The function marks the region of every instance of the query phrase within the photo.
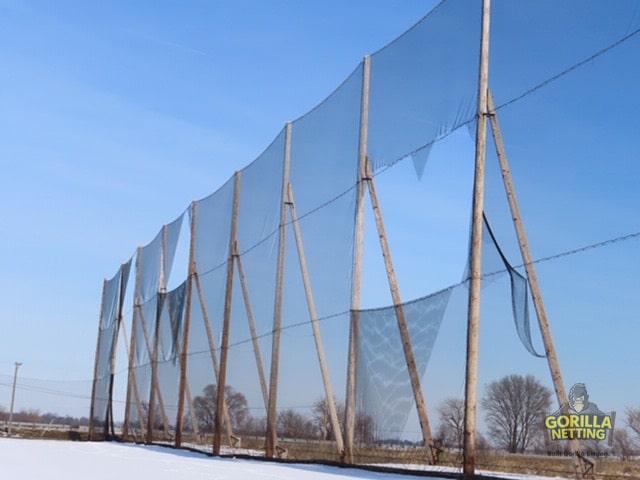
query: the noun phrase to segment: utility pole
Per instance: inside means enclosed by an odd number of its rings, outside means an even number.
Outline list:
[[[18,370],[22,363],[15,362],[14,378],[13,382],[12,395],[8,425],[8,435],[11,436],[11,430],[12,424],[13,414],[15,399],[15,395],[17,379]]]

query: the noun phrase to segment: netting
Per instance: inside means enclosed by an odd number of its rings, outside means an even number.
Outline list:
[[[130,361],[127,400],[125,415],[127,423],[142,432],[146,424],[151,424],[150,418],[160,415],[167,430],[169,426],[162,393],[156,372],[154,370],[158,352],[158,343],[162,332],[161,323],[164,304],[167,297],[166,286],[170,274],[181,227],[183,214],[175,220],[162,228],[151,243],[137,250],[136,259],[136,283],[131,332]],[[156,413],[156,394],[158,398],[159,413]],[[169,299],[174,295],[169,294]]]
[[[523,345],[532,355],[541,357],[534,347],[531,334],[531,324],[529,315],[528,286],[526,277],[517,271],[506,258],[499,245],[486,217],[483,218],[483,244],[482,259],[483,265],[482,269],[485,277],[484,282],[492,282],[494,278],[506,272],[509,276],[511,292],[511,301],[514,323],[519,338]]]
[[[183,337],[183,317],[185,304],[186,282],[175,289],[160,296],[159,302],[159,317],[154,347],[155,375],[157,383],[157,400],[154,398],[154,405],[157,401],[159,416],[162,420],[161,428],[168,428],[176,423],[178,402],[180,370],[180,355]]]
[[[278,439],[325,440],[334,450],[345,433],[348,363],[356,361],[357,439],[362,445],[385,441],[427,441],[418,426],[415,386],[410,379],[406,355],[410,349],[429,413],[444,396],[460,396],[463,389],[469,239],[475,128],[481,2],[444,1],[406,33],[361,63],[323,103],[282,129],[266,151],[212,194],[188,207],[190,258],[175,256],[182,216],[136,254],[135,302],[131,316],[131,351],[125,424],[134,431],[151,425],[170,439],[180,417],[193,440],[209,439],[221,370],[225,379],[223,443],[235,446],[238,437],[255,440],[257,449],[264,446],[270,398],[276,403]],[[601,327],[602,318],[615,318],[632,329],[627,312],[637,311],[639,198],[638,71],[628,66],[638,56],[640,19],[637,2],[510,2],[494,0],[492,14],[490,86],[510,165],[530,249],[545,292],[545,303],[560,327],[554,339],[567,357],[602,347],[599,336],[583,333]],[[513,368],[547,374],[534,316],[530,319],[528,282],[496,152],[499,143],[488,136],[483,261],[481,375],[494,376]],[[101,319],[94,418],[106,418],[110,346],[113,341],[118,279],[106,283]],[[176,290],[165,292],[171,265],[179,260],[190,272]],[[592,372],[592,389],[627,380],[596,368]],[[409,342],[401,341],[398,308],[406,315]],[[582,323],[582,347],[576,344],[571,322]],[[635,354],[627,339],[614,332],[623,352]],[[581,365],[569,363],[567,377],[581,376]],[[376,228],[373,211],[383,218],[385,232]],[[349,338],[356,335],[356,353],[350,358]],[[149,423],[149,401],[160,417]],[[380,252],[379,238],[387,240],[391,251]],[[379,204],[366,188],[376,186]],[[352,318],[359,318],[359,332],[353,329]],[[181,372],[185,377],[184,391],[179,391]],[[366,225],[361,243],[360,221]]]
[[[403,347],[397,324],[395,307],[387,307],[382,309],[362,311],[360,315],[361,324],[358,368],[358,404],[360,415],[365,418],[370,418],[374,426],[374,438],[379,441],[396,441],[402,438],[409,414],[414,407],[414,397],[410,381]],[[418,359],[417,368],[421,378],[424,374],[448,304],[452,289],[450,288],[418,300],[406,303],[401,306],[406,316],[414,354]]]
[[[90,416],[96,427],[101,427],[105,432],[109,426],[109,416],[110,402],[115,365],[114,359],[116,354],[119,326],[131,263],[124,263],[116,274],[104,284],[102,305],[101,307],[93,391],[92,395],[94,399],[93,407]]]
[[[392,164],[409,155],[413,155],[417,170],[423,169],[428,148],[438,139],[442,138],[474,118],[477,105],[478,43],[480,32],[480,2],[470,3],[456,0],[441,3],[411,29],[384,48],[372,55],[368,153],[375,170]]]

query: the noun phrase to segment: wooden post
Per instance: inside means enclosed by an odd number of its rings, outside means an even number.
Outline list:
[[[463,475],[470,477],[475,474],[476,448],[477,381],[479,332],[481,275],[481,265],[484,195],[485,158],[486,150],[486,126],[489,62],[490,0],[483,0],[480,61],[478,95],[477,127],[476,132],[474,185],[470,263],[470,279],[468,303],[466,367],[465,384],[465,407],[464,430],[463,459]]]
[[[235,250],[235,254],[237,262],[238,272],[240,280],[246,312],[250,330],[255,358],[265,407],[265,412],[268,408],[268,391],[261,352],[258,339],[258,335],[252,310],[250,300],[250,298],[243,267],[241,257],[238,251],[237,243],[236,241]]]
[[[157,394],[164,426],[168,428],[168,419],[166,415],[163,398],[159,388],[157,378],[153,376],[153,353],[154,349],[151,340],[151,336],[141,307],[139,307],[140,323],[142,327],[145,343],[150,360],[151,361],[152,371],[150,386],[150,392],[153,392],[155,388]],[[154,412],[150,411],[151,405],[148,405],[147,425],[149,425]],[[151,438],[152,432],[147,431],[146,439],[147,443],[151,443]],[[156,315],[156,324],[157,322],[157,313]]]
[[[102,324],[104,320],[103,317],[107,284],[108,282],[104,278],[103,283],[99,320],[97,342],[94,366],[94,371],[92,388],[92,392],[89,421],[89,440],[94,440],[94,415],[98,377],[98,372],[100,353],[100,346],[102,334]],[[104,432],[102,433],[106,433],[106,417],[105,419]]]
[[[351,310],[347,375],[346,397],[345,404],[345,450],[342,460],[347,463],[353,463],[353,452],[355,432],[357,358],[359,339],[359,311],[361,303],[362,261],[364,241],[364,212],[366,171],[365,166],[367,154],[370,80],[370,71],[371,59],[367,55],[363,61],[363,77],[361,103],[357,181],[357,194],[355,210],[355,227],[353,265],[352,273]]]
[[[134,293],[134,300],[131,338],[129,352],[128,383],[125,410],[125,416],[123,428],[123,434],[126,438],[130,424],[130,414],[131,396],[134,391],[136,395],[138,414],[138,421],[141,431],[144,431],[143,421],[144,415],[141,407],[140,400],[137,389],[137,383],[135,378],[134,369],[137,334],[137,316],[140,306],[140,271],[142,259],[142,247],[138,247],[136,254],[136,269]]]
[[[127,384],[127,394],[126,407],[128,407],[130,401],[130,396],[133,395],[139,414],[143,416],[143,410],[139,392],[138,391],[134,373],[130,371],[131,375],[130,380],[133,380]],[[122,328],[123,338],[127,359],[130,355],[130,344],[125,327],[123,323]],[[128,436],[128,418],[125,416],[122,435],[125,440]],[[133,324],[132,326],[132,334],[133,332]]]
[[[292,122],[287,122],[285,129],[285,150],[284,154],[280,219],[279,228],[279,244],[277,266],[274,312],[272,339],[269,397],[267,412],[267,426],[265,448],[265,457],[274,458],[277,442],[277,433],[276,429],[277,417],[277,396],[280,342],[282,319],[282,310],[284,279],[284,268],[286,248],[286,214],[287,186],[289,182],[289,171],[291,155],[291,148]]]
[[[229,343],[231,315],[234,265],[234,247],[236,243],[241,171],[236,171],[235,175],[233,208],[231,222],[227,275],[225,298],[225,303],[220,360],[220,368],[217,385],[217,396],[214,429],[213,455],[220,455],[221,442],[222,420],[224,415],[225,407],[226,374]],[[227,416],[227,423],[229,420],[229,416]]]
[[[295,206],[291,184],[288,184],[288,190],[289,204],[301,271],[311,323],[314,338],[326,396],[330,419],[334,432],[337,450],[341,455],[344,450],[344,446],[342,433],[336,407],[332,384],[331,382],[317,316],[317,314],[308,271],[301,233]]]
[[[413,391],[419,421],[427,454],[431,464],[436,464],[436,459],[430,426],[427,413],[427,409],[422,390],[420,378],[417,368],[407,323],[399,291],[383,220],[370,166],[367,160],[366,164],[367,172],[367,183],[369,191],[383,257],[393,303],[408,371]]]
[[[115,429],[113,419],[113,394],[117,364],[117,347],[120,328],[123,328],[123,308],[129,274],[130,261],[121,265],[119,272],[119,284],[116,322],[115,331],[113,337],[113,343],[111,347],[111,361],[108,406],[108,421],[111,431],[111,435],[115,436]]]
[[[176,427],[175,446],[180,447],[182,443],[182,434],[184,419],[184,412],[185,394],[187,379],[187,368],[189,341],[190,325],[192,305],[193,282],[196,274],[195,253],[196,243],[197,208],[198,204],[195,200],[191,206],[190,238],[189,257],[188,277],[186,289],[185,314],[183,325],[182,344],[180,354],[180,375]]]
[[[209,350],[212,362],[216,384],[218,383],[220,367],[216,351],[216,346],[213,332],[209,318],[206,305],[206,301],[197,271],[194,278],[195,281],[202,314],[208,342]],[[231,420],[226,405],[226,399],[223,399],[223,410],[225,418],[225,422],[229,443],[231,443],[231,438],[233,434],[232,429]]]
[[[165,263],[166,253],[167,225],[163,225],[162,230],[160,260],[159,290],[156,295],[156,311],[153,336],[153,345],[150,350],[151,372],[151,383],[148,407],[147,432],[147,443],[152,443],[153,439],[156,389],[159,396],[161,394],[157,375],[158,361],[158,354],[160,335],[160,331],[161,313],[164,306],[165,294],[166,290],[165,283]],[[168,420],[165,423],[165,431],[168,431]]]
[[[180,369],[181,351],[181,343],[180,345],[181,334],[180,330],[182,321],[181,323],[173,316],[173,307],[169,306],[169,312],[172,335],[172,340],[175,353],[175,357],[178,361],[178,363]],[[198,435],[199,431],[197,420],[195,416],[195,411],[194,407],[188,379],[186,380],[185,387],[185,395],[190,408],[190,414],[193,432],[194,435]],[[183,311],[180,315],[182,315],[182,319],[184,319],[184,306]]]
[[[488,98],[489,118],[501,170],[504,185],[525,269],[527,276],[543,342],[545,348],[546,356],[557,400],[560,407],[566,404],[568,399],[562,376],[561,370],[543,301],[535,267],[533,261],[519,207],[503,140],[492,95],[489,91]],[[578,479],[586,472],[586,466],[582,460],[580,444],[576,438],[570,440],[573,457],[574,468]]]

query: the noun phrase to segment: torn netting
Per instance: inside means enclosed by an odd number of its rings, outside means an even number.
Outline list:
[[[487,219],[483,214],[483,252],[482,256],[483,260],[483,282],[490,281],[491,277],[505,272],[509,274],[511,291],[511,304],[514,322],[519,339],[525,348],[533,355],[544,359],[544,355],[539,354],[534,348],[531,335],[530,320],[528,305],[528,282],[527,278],[519,273],[509,262],[500,248]]]

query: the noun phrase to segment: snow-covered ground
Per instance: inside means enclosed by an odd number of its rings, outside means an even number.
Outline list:
[[[37,480],[52,478],[70,480],[137,480],[141,478],[157,480],[195,480],[199,479],[216,480],[273,480],[277,479],[308,480],[368,479],[375,480],[390,480],[398,475],[356,469],[304,464],[284,464],[254,460],[209,457],[198,453],[155,446],[148,446],[102,442],[81,442],[0,438],[0,478],[6,479]],[[402,479],[411,480],[425,477],[402,475]],[[533,479],[542,477],[511,476],[507,478]]]

